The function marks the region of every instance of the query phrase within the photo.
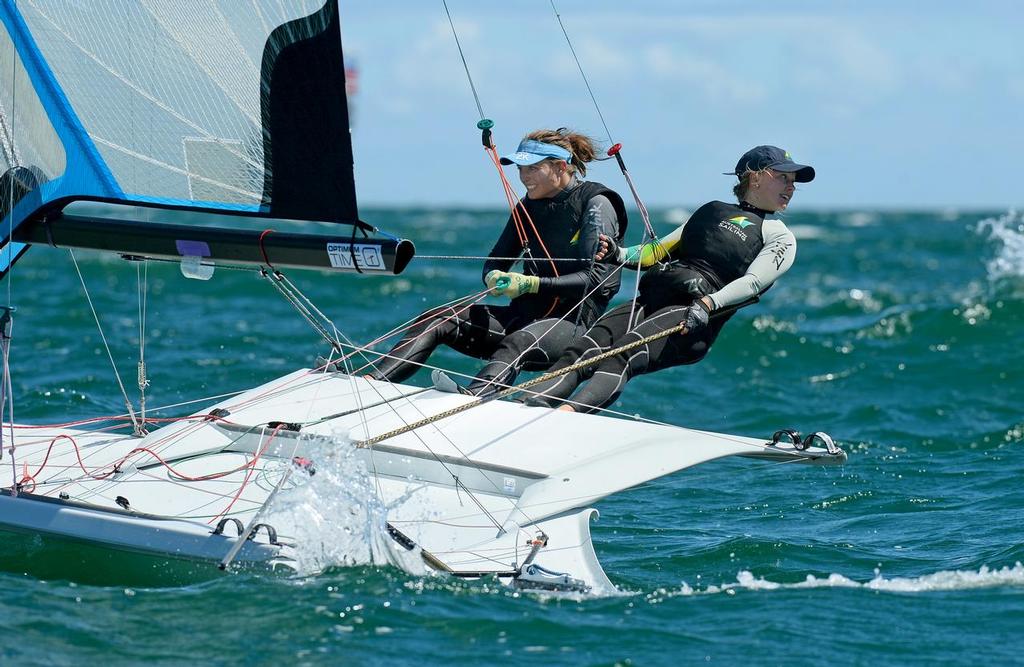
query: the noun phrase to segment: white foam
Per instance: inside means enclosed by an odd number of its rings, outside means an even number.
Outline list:
[[[798,240],[814,240],[827,238],[829,235],[827,230],[823,226],[807,225],[788,225],[788,228]]]
[[[288,541],[297,544],[294,552],[295,566],[299,575],[306,576],[319,573],[330,567],[364,565],[393,565],[413,574],[423,574],[425,568],[417,550],[407,551],[390,538],[386,529],[388,507],[379,498],[371,476],[347,439],[337,438],[331,443],[310,443],[316,473],[302,482],[282,491],[274,500],[268,511],[267,521],[275,526],[288,527]]]
[[[873,226],[879,223],[881,218],[879,214],[875,212],[857,211],[847,213],[840,218],[839,224],[845,227],[860,227]]]
[[[687,221],[691,215],[690,211],[684,208],[677,208],[669,209],[662,214],[663,221],[675,225],[679,225]]]
[[[994,281],[1005,278],[1024,277],[1024,215],[1012,210],[996,218],[989,218],[981,220],[977,226],[977,230],[982,233],[987,233],[988,237],[996,241],[999,247],[995,257],[989,260],[986,264],[989,280]]]
[[[866,582],[859,582],[836,572],[822,579],[809,574],[804,581],[793,583],[780,583],[756,577],[750,571],[739,571],[736,582],[719,585],[710,585],[702,589],[695,589],[684,583],[675,595],[694,595],[723,593],[732,594],[739,589],[769,591],[777,590],[827,588],[856,588],[881,591],[907,593],[964,590],[1013,586],[1024,586],[1024,565],[1018,561],[1014,566],[992,569],[984,565],[977,571],[967,570],[941,571],[917,577],[884,577],[876,570],[876,577]]]

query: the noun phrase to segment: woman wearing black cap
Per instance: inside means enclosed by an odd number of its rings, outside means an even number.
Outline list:
[[[598,260],[644,270],[636,299],[605,314],[550,370],[565,368],[582,359],[637,341],[684,324],[682,333],[669,335],[613,356],[597,364],[557,377],[534,388],[528,404],[554,406],[564,410],[593,411],[613,403],[631,377],[673,366],[696,363],[704,357],[736,306],[762,293],[790,268],[795,258],[796,239],[781,220],[770,216],[786,209],[794,193],[796,182],[810,182],[816,176],[812,167],[795,163],[787,152],[774,146],[759,146],[742,155],[733,173],[740,179],[733,189],[739,204],[712,201],[700,207],[684,224],[663,239],[622,249],[613,239],[602,237]],[[570,402],[563,403],[583,381],[589,380]]]
[[[586,164],[595,158],[595,148],[590,137],[563,129],[539,130],[527,135],[513,154],[501,158],[502,165],[516,164],[527,193],[520,203],[529,216],[510,217],[483,267],[483,281],[494,295],[511,297],[511,304],[500,306],[479,304],[466,308],[445,306],[423,312],[398,344],[376,364],[369,377],[380,380],[402,381],[417,372],[437,346],[443,343],[465,354],[489,360],[468,390],[478,394],[511,381],[522,368],[543,369],[559,358],[573,341],[597,321],[620,286],[619,268],[594,261],[600,236],[622,240],[628,221],[621,196],[599,183],[579,180],[586,174]],[[517,256],[522,258],[522,272],[510,272]]]

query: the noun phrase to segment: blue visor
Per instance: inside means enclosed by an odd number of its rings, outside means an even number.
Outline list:
[[[509,165],[514,164],[522,166],[533,165],[545,159],[552,158],[564,160],[568,163],[571,162],[572,153],[563,147],[534,140],[523,140],[518,147],[517,152],[500,158],[501,165]]]

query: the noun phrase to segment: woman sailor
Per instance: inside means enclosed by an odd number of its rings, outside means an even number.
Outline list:
[[[600,236],[621,241],[628,221],[621,197],[606,186],[578,178],[586,175],[586,164],[595,158],[595,144],[589,137],[563,129],[533,131],[524,138],[515,153],[501,158],[502,165],[518,165],[520,179],[528,191],[519,208],[529,215],[511,215],[484,265],[482,277],[492,294],[511,297],[509,305],[476,304],[468,308],[444,306],[422,313],[399,343],[378,362],[369,376],[379,380],[401,381],[416,373],[439,344],[445,344],[464,354],[489,360],[468,389],[477,394],[510,382],[522,368],[544,369],[560,357],[572,342],[595,323],[619,288],[620,274],[618,267],[594,261]],[[509,271],[521,255],[523,263],[521,272]]]
[[[670,367],[695,363],[703,359],[736,306],[762,293],[790,268],[796,255],[796,239],[781,220],[773,216],[788,207],[797,183],[811,182],[816,174],[812,167],[795,163],[788,152],[773,146],[758,146],[743,154],[733,172],[739,179],[733,190],[739,204],[712,201],[700,207],[686,222],[663,239],[627,248],[620,247],[612,238],[602,238],[598,259],[644,270],[635,301],[609,311],[550,370],[555,371],[602,352],[642,340],[679,325],[686,325],[682,332],[648,342],[592,365],[566,374],[534,387],[527,404],[557,406],[562,410],[591,412],[613,403],[632,377]],[[574,396],[578,385],[589,379]],[[572,402],[562,402],[572,394]]]

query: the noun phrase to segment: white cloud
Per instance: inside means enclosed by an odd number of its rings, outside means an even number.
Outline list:
[[[754,103],[764,99],[768,92],[764,85],[747,76],[739,75],[733,69],[708,57],[682,51],[668,44],[654,44],[644,48],[640,53],[638,67],[645,68],[663,85],[674,85],[679,84],[695,86],[700,94],[714,101],[727,104],[738,103]]]

